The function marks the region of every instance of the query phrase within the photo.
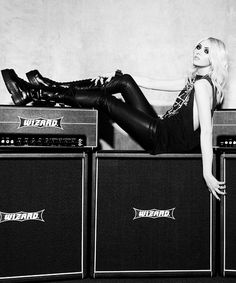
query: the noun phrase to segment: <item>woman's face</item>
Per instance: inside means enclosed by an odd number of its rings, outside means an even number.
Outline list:
[[[207,67],[208,67],[211,65],[209,56],[209,52],[210,44],[208,40],[203,40],[196,46],[193,52],[193,65],[200,68]]]

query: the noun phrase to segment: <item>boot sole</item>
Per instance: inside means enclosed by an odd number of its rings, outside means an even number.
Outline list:
[[[1,70],[2,76],[6,86],[8,90],[11,95],[11,97],[15,105],[24,105],[27,103],[25,103],[23,98],[19,93],[19,91],[14,81],[14,76],[13,72],[11,75],[11,70],[9,69],[4,69],[6,70]]]

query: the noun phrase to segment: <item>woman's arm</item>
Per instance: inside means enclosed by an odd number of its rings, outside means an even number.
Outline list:
[[[200,137],[200,143],[202,155],[203,176],[210,191],[217,199],[221,199],[218,196],[226,193],[220,190],[226,188],[224,182],[220,182],[213,176],[212,171],[213,154],[212,137],[212,119],[211,115],[212,95],[212,88],[207,80],[199,80],[194,83],[195,91],[195,99],[198,112],[198,116],[201,130]]]
[[[134,79],[139,86],[143,88],[155,90],[164,91],[173,91],[173,92],[177,91],[181,91],[185,85],[185,80],[184,78],[173,80],[163,80],[147,78],[135,76],[133,76]]]
[[[135,80],[139,87],[149,89],[161,91],[166,91],[173,92],[180,91],[184,88],[186,81],[184,78],[172,80],[163,80],[147,78],[143,77],[135,76],[132,75],[133,79]],[[122,75],[123,71],[118,70],[115,72],[111,72],[104,74],[105,75],[95,77],[93,80],[95,82],[95,86],[99,81],[102,85],[104,81],[104,78],[106,78],[106,81],[110,81],[111,79],[115,74],[117,72],[121,72]]]

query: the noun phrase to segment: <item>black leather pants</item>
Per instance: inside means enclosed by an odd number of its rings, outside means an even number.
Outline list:
[[[115,77],[103,87],[84,88],[74,87],[70,88],[64,95],[64,103],[76,107],[92,107],[105,113],[124,130],[146,150],[152,154],[156,146],[156,142],[160,120],[158,116],[143,94],[141,90],[134,80],[130,75],[125,74],[125,75]],[[120,92],[125,102],[111,95]]]

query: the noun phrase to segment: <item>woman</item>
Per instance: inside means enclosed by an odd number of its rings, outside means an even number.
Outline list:
[[[16,105],[24,105],[31,101],[46,101],[54,103],[62,103],[75,107],[93,107],[104,112],[120,126],[146,150],[152,154],[168,152],[196,152],[200,146],[202,155],[203,175],[209,190],[217,199],[224,194],[225,184],[217,180],[212,173],[213,150],[212,145],[212,117],[215,107],[222,102],[226,83],[228,66],[225,47],[223,42],[214,38],[206,38],[197,44],[193,52],[193,68],[185,85],[183,80],[171,82],[159,81],[141,78],[133,78],[129,75],[119,72],[110,79],[96,80],[94,84],[92,80],[87,80],[69,83],[57,83],[30,72],[27,75],[31,83],[30,84],[17,77],[13,70],[3,70],[2,75]],[[143,94],[139,86],[150,89],[165,90],[179,90],[183,87],[171,109],[162,117],[158,116]],[[124,102],[112,96],[116,93],[121,93],[124,98]]]

